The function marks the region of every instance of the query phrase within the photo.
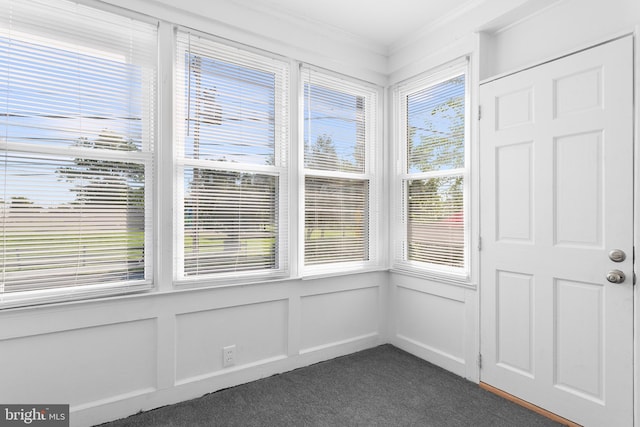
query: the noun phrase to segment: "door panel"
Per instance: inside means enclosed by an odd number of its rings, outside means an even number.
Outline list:
[[[555,311],[554,316],[556,320],[554,333],[556,350],[554,356],[554,383],[557,387],[575,395],[581,395],[602,404],[604,396],[603,382],[604,366],[603,354],[604,334],[604,288],[601,284],[578,282],[566,280],[556,280],[554,286]]]
[[[511,241],[523,243],[533,243],[533,214],[532,210],[533,204],[533,141],[500,146],[496,150],[496,191],[497,205],[496,228],[497,234],[495,238],[499,241]]]
[[[603,187],[602,167],[603,163],[602,130],[598,130],[575,135],[569,135],[556,138],[554,142],[554,150],[555,166],[553,187],[555,191],[554,228],[555,245],[602,247],[603,225],[602,205]],[[575,220],[581,218],[580,222]]]
[[[633,410],[633,269],[633,86],[632,37],[627,37],[481,85],[479,98],[484,113],[480,123],[481,205],[481,323],[482,381],[582,425],[632,426]],[[607,282],[607,272],[616,269],[622,271],[628,279],[618,284]],[[623,250],[628,256],[623,262],[613,262],[608,255],[613,248]]]
[[[534,377],[533,366],[533,351],[534,347],[533,332],[533,275],[527,274],[498,271],[496,281],[496,309],[497,313],[496,361],[499,366],[530,378]],[[517,347],[511,343],[518,343]]]

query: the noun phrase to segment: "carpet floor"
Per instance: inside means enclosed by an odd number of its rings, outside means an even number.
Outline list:
[[[516,427],[558,426],[561,425],[484,390],[477,385],[390,345],[384,345],[374,348],[216,392],[195,399],[137,414],[127,418],[104,424],[101,427],[117,427],[278,426],[430,426],[436,427],[457,426]]]

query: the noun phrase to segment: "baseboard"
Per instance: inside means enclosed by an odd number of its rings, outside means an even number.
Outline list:
[[[568,427],[582,427],[581,425],[566,419],[558,415],[533,404],[492,386],[480,381],[479,386],[483,389],[528,409],[552,420]]]

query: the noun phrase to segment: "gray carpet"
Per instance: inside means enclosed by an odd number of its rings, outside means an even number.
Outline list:
[[[559,424],[483,390],[479,386],[390,345],[378,347],[206,395],[196,399],[142,413],[110,423],[103,424],[102,427],[217,426],[392,426],[506,426],[558,426]]]

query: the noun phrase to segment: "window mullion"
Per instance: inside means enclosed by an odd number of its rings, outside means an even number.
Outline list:
[[[106,160],[134,162],[146,162],[151,159],[152,155],[149,151],[132,151],[99,149],[92,149],[68,147],[55,147],[38,144],[20,143],[8,141],[2,144],[4,151],[18,153],[31,154],[35,156],[47,155],[52,156],[57,156],[91,158]]]
[[[268,175],[280,175],[287,169],[282,167],[258,165],[236,164],[237,163],[221,162],[208,160],[184,158],[176,162],[180,165],[213,170],[236,172],[256,173]]]
[[[446,170],[440,171],[433,171],[417,173],[406,173],[399,176],[403,180],[421,180],[426,179],[447,177],[454,176],[464,176],[468,171],[464,168],[457,168],[455,169]]]
[[[333,171],[328,171],[309,169],[305,169],[304,172],[305,176],[321,177],[330,178],[344,179],[359,180],[370,180],[372,177],[368,174],[362,174],[345,172]]]

